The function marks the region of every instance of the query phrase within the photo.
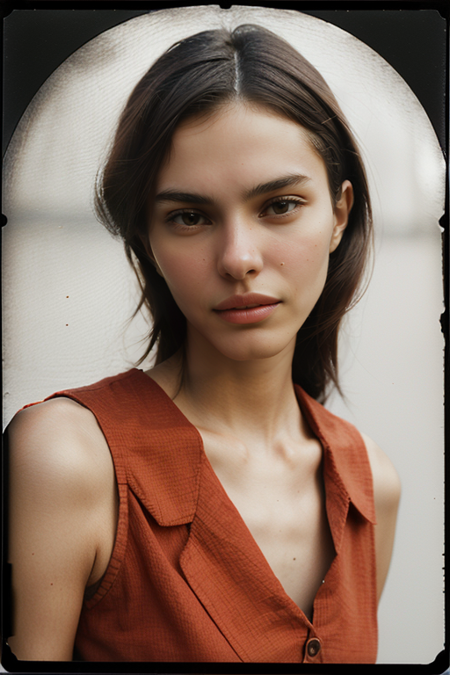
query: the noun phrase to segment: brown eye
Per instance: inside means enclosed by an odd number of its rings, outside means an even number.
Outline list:
[[[170,221],[178,225],[190,227],[193,227],[206,224],[207,222],[205,217],[199,213],[192,211],[183,211],[177,213],[170,217]]]
[[[201,218],[200,214],[193,212],[185,212],[181,214],[180,213],[183,223],[184,224],[188,226],[198,225]]]
[[[302,202],[292,199],[282,199],[271,203],[265,210],[264,215],[272,216],[275,215],[284,215],[290,213],[302,204]]]
[[[289,205],[293,202],[284,201],[280,201],[272,204],[271,206],[273,209],[274,213],[278,215],[283,214],[288,212],[289,208]]]

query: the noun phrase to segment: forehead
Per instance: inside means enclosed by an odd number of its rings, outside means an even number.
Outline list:
[[[324,162],[310,141],[309,132],[299,124],[267,108],[239,102],[227,105],[208,116],[193,117],[179,125],[173,136],[171,148],[161,168],[158,178],[158,189],[165,189],[173,183],[181,184],[204,182],[211,188],[225,181],[230,184],[241,183],[242,187],[250,187],[248,182],[263,182],[277,176],[290,173],[310,176],[313,181],[327,181]]]

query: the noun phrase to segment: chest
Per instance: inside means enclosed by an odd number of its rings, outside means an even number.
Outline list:
[[[315,458],[306,462],[260,461],[241,462],[239,468],[233,462],[219,461],[214,447],[206,440],[205,451],[212,460],[212,466],[228,496],[233,503],[268,564],[287,594],[311,620],[314,598],[334,558],[334,549],[326,514],[325,495],[321,466],[321,449],[318,443],[312,450]]]

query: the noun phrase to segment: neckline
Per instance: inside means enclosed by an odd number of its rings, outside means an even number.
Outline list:
[[[167,393],[154,379],[141,369],[134,368],[127,374],[132,374],[136,373],[143,377],[147,382],[150,381],[150,387],[154,386],[163,397],[164,401],[184,425],[190,429],[196,436],[202,452],[202,456],[206,459],[215,473],[205,450],[203,438],[199,430],[181,410],[171,397]],[[318,429],[316,421],[309,407],[305,405],[305,398],[307,395],[302,388],[294,383],[294,390],[298,406],[313,436],[320,443],[322,450],[322,456],[321,463],[323,464],[324,457],[329,448],[328,444]]]
[[[311,620],[302,609],[286,591],[283,585],[275,573],[236,505],[230,497],[212,465],[205,450],[203,438],[199,430],[186,416],[159,384],[142,370],[134,368],[131,372],[136,371],[150,382],[150,387],[154,386],[162,393],[164,401],[184,424],[194,435],[197,442],[201,457],[201,463],[210,474],[226,503],[231,506],[240,524],[245,530],[247,538],[257,550],[260,558],[260,565],[265,569],[273,587],[274,583],[278,593],[283,600],[286,607],[288,608],[310,628],[312,628],[317,599],[326,580],[335,564],[337,552],[334,542],[332,527],[327,514],[327,505],[328,501],[326,473],[324,467],[324,459],[327,447],[314,431],[310,422],[310,416],[304,412],[298,392],[305,393],[298,385],[294,385],[298,405],[308,424],[314,436],[321,445],[321,459],[320,463],[324,489],[324,507],[334,549],[334,555],[321,583],[315,594],[312,605],[312,616]]]
[[[365,444],[360,434],[352,424],[336,416],[307,394],[299,385],[294,383],[295,392],[298,404],[313,434],[319,441],[323,449],[324,477],[326,482],[327,512],[336,551],[339,551],[342,540],[344,522],[339,514],[346,510],[350,500],[364,519],[376,524],[373,494],[372,474]],[[145,391],[157,394],[163,418],[152,415],[152,409],[145,405],[145,415],[151,417],[151,423],[159,429],[163,427],[167,433],[169,428],[182,427],[190,438],[190,461],[199,462],[202,455],[206,455],[200,433],[157,382],[141,370],[135,368],[119,376],[134,380],[138,384],[136,404],[139,408],[139,382],[145,387]]]
[[[174,401],[162,387],[142,369],[134,368],[124,375],[137,374],[143,377],[147,382],[150,381],[150,386],[155,386],[160,393],[162,393],[164,400],[178,417],[187,426],[197,434],[201,443],[203,452],[207,458],[204,448],[203,439],[199,430],[182,411]],[[308,396],[300,386],[294,383],[294,390],[298,406],[309,427],[314,437],[321,444],[323,453],[328,446],[321,433],[317,431],[317,425],[315,420],[309,407],[305,405],[305,398]]]

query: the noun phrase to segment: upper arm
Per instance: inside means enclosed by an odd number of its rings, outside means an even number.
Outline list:
[[[377,575],[377,596],[379,601],[387,576],[392,554],[401,489],[400,481],[397,472],[392,463],[383,451],[368,437],[363,434],[372,471],[375,507],[377,523],[375,527],[375,540]]]
[[[13,652],[21,660],[71,660],[75,635],[82,605],[85,588],[91,576],[98,548],[97,528],[99,509],[103,501],[104,490],[99,479],[102,474],[98,453],[91,452],[94,438],[88,433],[90,412],[68,399],[56,399],[21,411],[14,419],[9,428],[9,556],[12,567],[13,601],[13,637],[8,641]]]

